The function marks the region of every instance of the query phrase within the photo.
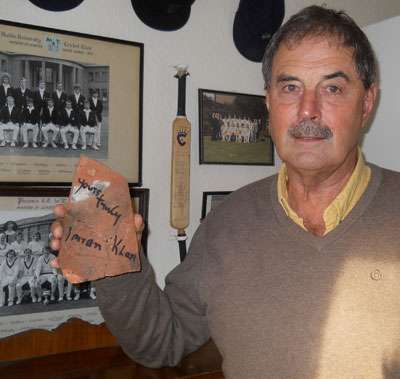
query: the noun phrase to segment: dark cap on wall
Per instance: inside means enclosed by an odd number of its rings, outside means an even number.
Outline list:
[[[30,2],[39,7],[46,10],[53,11],[57,11],[55,12],[62,11],[71,10],[79,5],[84,1],[82,0],[29,0]]]
[[[191,12],[191,7],[195,0],[131,0],[132,5],[135,12],[138,17],[143,23],[152,28],[162,31],[172,31],[177,30],[184,26],[188,20]]]
[[[235,16],[233,28],[233,37],[235,45],[238,50],[245,58],[255,62],[261,62],[266,47],[273,34],[276,32],[281,25],[284,17],[284,0],[240,0],[240,4]]]

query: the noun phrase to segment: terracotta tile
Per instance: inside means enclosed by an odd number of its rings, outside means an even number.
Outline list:
[[[76,170],[68,203],[68,213],[64,220],[64,232],[59,257],[59,262],[64,276],[72,283],[78,283],[140,270],[140,263],[138,251],[138,243],[134,229],[134,218],[127,180],[107,167],[82,155]]]

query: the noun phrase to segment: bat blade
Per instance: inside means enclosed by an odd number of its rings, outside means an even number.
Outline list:
[[[185,229],[189,224],[189,203],[190,181],[190,155],[191,123],[184,117],[180,117],[178,116],[173,123],[172,161],[171,168],[171,183],[170,206],[170,226],[176,229]]]

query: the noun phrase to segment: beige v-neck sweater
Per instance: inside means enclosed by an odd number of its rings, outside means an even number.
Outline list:
[[[142,272],[98,281],[98,302],[102,313],[111,330],[117,337],[126,353],[136,361],[152,367],[177,364],[182,356],[197,348],[212,337],[223,357],[223,370],[226,378],[317,379],[359,379],[400,378],[400,174],[370,165],[372,173],[367,189],[349,215],[333,231],[322,237],[312,236],[287,217],[277,199],[277,175],[246,186],[227,197],[203,222],[193,238],[187,259],[167,276],[165,290],[161,291],[154,282],[152,272],[144,258]]]

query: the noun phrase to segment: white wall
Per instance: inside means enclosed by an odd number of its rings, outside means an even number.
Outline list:
[[[400,97],[399,93],[400,83],[400,77],[399,73],[400,63],[400,50],[399,46],[400,26],[400,16],[392,18],[369,26],[363,29],[373,45],[377,58],[379,69],[379,95],[376,113],[371,125],[366,132],[362,147],[367,160],[382,166],[388,168],[400,171]]]
[[[172,67],[179,63],[188,63],[190,75],[187,80],[187,98],[186,113],[192,124],[191,205],[191,224],[187,231],[190,239],[199,223],[203,191],[221,190],[233,190],[245,184],[276,172],[280,164],[276,156],[276,167],[199,165],[198,132],[198,88],[212,89],[263,95],[263,83],[259,64],[253,63],[242,57],[235,48],[232,37],[233,20],[240,0],[199,0],[194,3],[189,21],[182,29],[174,32],[160,32],[145,26],[137,17],[129,0],[86,0],[74,10],[59,13],[49,12],[36,7],[27,0],[1,0],[1,18],[7,20],[139,42],[144,43],[144,98],[143,121],[143,187],[150,189],[148,257],[154,268],[158,283],[163,287],[165,275],[179,263],[178,243],[171,236],[177,232],[169,227],[169,192],[171,141],[171,122],[175,119],[177,104],[177,81],[174,77],[176,70]]]

